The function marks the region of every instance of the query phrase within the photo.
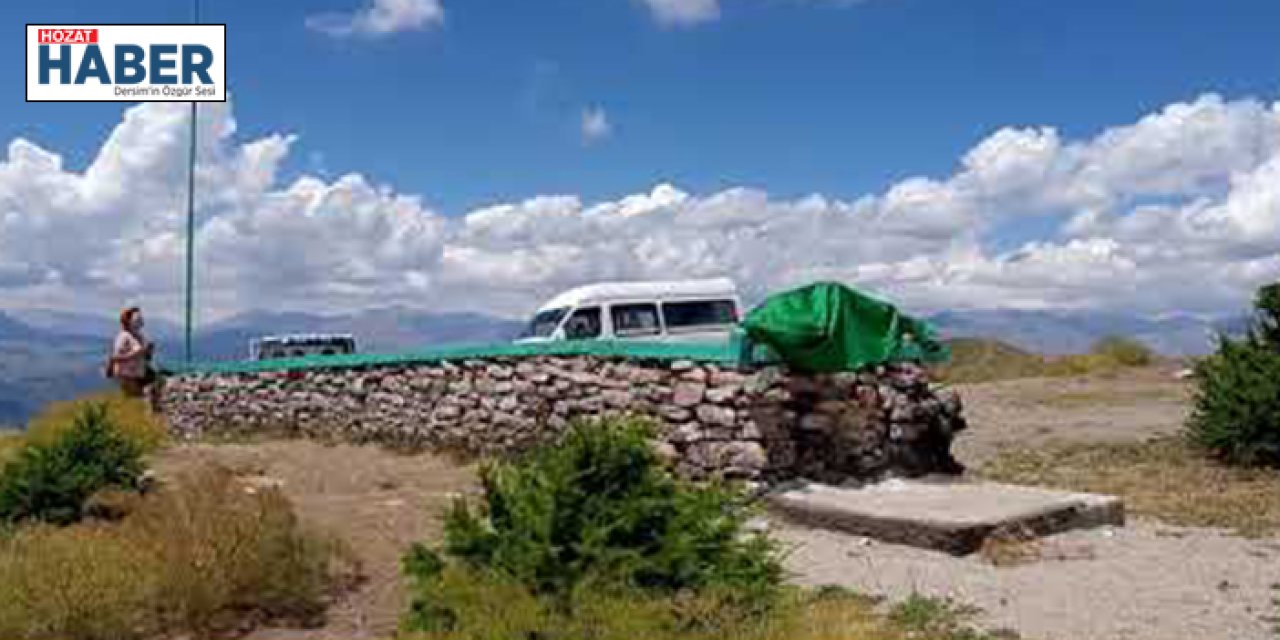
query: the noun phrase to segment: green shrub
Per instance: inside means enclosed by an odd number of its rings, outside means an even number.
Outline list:
[[[1146,345],[1135,339],[1119,336],[1110,336],[1101,339],[1094,344],[1090,351],[1091,354],[1122,367],[1135,367],[1146,366],[1152,363],[1154,359],[1153,351]]]
[[[745,536],[741,527],[751,512],[741,494],[725,486],[696,486],[671,476],[652,450],[645,423],[616,420],[576,424],[556,446],[541,448],[519,462],[488,465],[482,471],[483,503],[476,507],[460,499],[446,516],[444,558],[470,571],[523,587],[535,596],[571,609],[578,594],[621,591],[646,594],[703,593],[733,602],[740,612],[766,608],[776,595],[783,575],[775,544],[760,535]],[[450,564],[419,544],[405,558],[405,570],[413,582],[416,598],[405,626],[414,630],[439,630],[466,614],[441,606],[438,587]]]
[[[1237,340],[1221,335],[1217,352],[1196,365],[1197,388],[1192,412],[1187,424],[1189,440],[1228,462],[1249,465],[1259,464],[1280,465],[1280,282],[1260,288],[1255,298],[1255,314],[1245,337]]]
[[[1204,359],[1197,365],[1195,378],[1197,385],[1192,412],[1187,425],[1187,434],[1191,441],[1229,462],[1241,464],[1280,464],[1280,354],[1252,339],[1236,341],[1223,337],[1215,355]]]
[[[1274,351],[1280,351],[1280,282],[1260,288],[1255,298],[1255,313],[1254,324],[1251,337],[1261,345]]]
[[[119,432],[109,418],[103,405],[89,405],[75,416],[70,426],[45,442],[32,442],[23,446],[14,458],[6,464],[0,478],[0,520],[11,522],[33,519],[55,524],[66,524],[80,520],[86,502],[95,492],[108,487],[133,487],[143,470],[141,446]]]

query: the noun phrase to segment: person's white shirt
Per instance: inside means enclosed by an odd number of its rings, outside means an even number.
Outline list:
[[[114,377],[140,379],[145,377],[147,364],[146,354],[148,341],[141,331],[136,334],[121,329],[114,342],[113,349],[113,355],[117,360],[114,365]]]

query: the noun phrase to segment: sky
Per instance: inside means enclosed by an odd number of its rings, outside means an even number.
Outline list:
[[[327,312],[391,305],[519,316],[562,288],[600,280],[733,276],[750,298],[817,279],[843,280],[922,312],[968,308],[1093,309],[1151,313],[1238,313],[1257,286],[1280,276],[1280,3],[1268,0],[344,0],[249,2],[202,0],[202,20],[227,23],[229,102],[201,105],[198,176],[197,307],[203,321],[251,309]],[[108,312],[130,302],[171,318],[181,315],[187,106],[171,104],[26,104],[19,39],[8,62],[0,65],[0,214],[0,306]],[[186,22],[192,8],[176,0],[5,2],[0,15],[16,32],[23,23]]]

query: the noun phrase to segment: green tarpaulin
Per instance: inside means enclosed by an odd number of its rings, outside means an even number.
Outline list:
[[[894,306],[837,283],[818,283],[772,296],[747,315],[742,324],[750,339],[769,347],[790,366],[800,370],[815,372],[853,371],[869,364],[907,360],[934,362],[945,360],[949,353],[928,324],[900,313]]]

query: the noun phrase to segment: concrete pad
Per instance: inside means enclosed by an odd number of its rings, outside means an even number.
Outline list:
[[[767,500],[772,510],[799,524],[841,531],[888,542],[940,550],[959,555],[975,552],[991,534],[1001,530],[1029,531],[1037,535],[1047,535],[1072,529],[1124,524],[1123,502],[1115,496],[1068,492],[971,480],[948,479],[890,480],[857,488],[843,488],[817,484],[806,484],[770,494]]]

